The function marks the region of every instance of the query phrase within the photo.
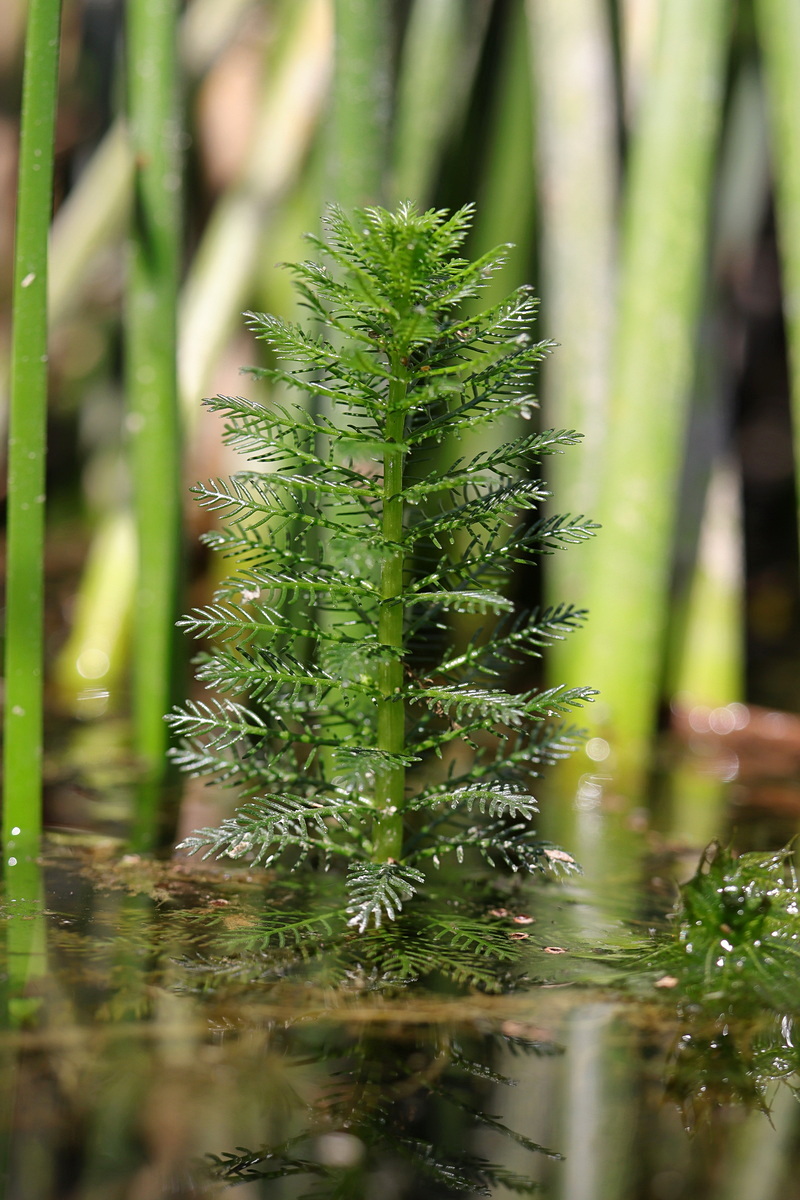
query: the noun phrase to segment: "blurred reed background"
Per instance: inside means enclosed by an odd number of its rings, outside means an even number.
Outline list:
[[[303,257],[302,230],[317,228],[326,202],[478,206],[471,253],[513,241],[502,291],[529,280],[543,300],[539,333],[561,343],[539,382],[542,424],[583,431],[583,447],[548,465],[559,512],[586,512],[604,525],[595,543],[546,560],[543,576],[517,582],[523,603],[576,602],[590,608],[590,621],[545,665],[552,681],[596,686],[601,696],[584,717],[592,736],[576,770],[613,774],[627,806],[640,804],[655,734],[671,721],[696,733],[730,734],[750,704],[800,709],[796,482],[800,451],[800,344],[800,6],[792,0],[334,0],[64,0],[55,149],[55,216],[50,238],[45,682],[48,713],[74,723],[66,760],[50,741],[46,769],[59,778],[66,762],[109,761],[113,738],[140,767],[135,840],[143,848],[172,835],[176,810],[163,807],[166,737],[161,714],[189,687],[175,613],[211,583],[196,541],[204,516],[192,507],[187,487],[196,479],[227,473],[217,422],[200,409],[203,394],[247,389],[236,372],[259,356],[239,317],[245,307],[291,315],[293,302],[277,261]],[[20,98],[26,22],[43,0],[6,0],[0,30],[0,420],[5,431],[9,405],[12,309],[22,294],[12,283]],[[17,746],[6,795],[36,774],[30,733]],[[9,613],[8,644],[20,637]]]

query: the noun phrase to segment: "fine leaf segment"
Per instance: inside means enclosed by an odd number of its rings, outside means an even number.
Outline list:
[[[184,769],[237,787],[244,801],[233,817],[184,839],[183,848],[268,864],[284,853],[294,862],[345,860],[349,923],[360,930],[393,918],[425,879],[425,868],[471,848],[489,861],[528,871],[576,869],[570,854],[538,841],[530,823],[538,807],[529,787],[542,765],[568,755],[575,739],[560,719],[594,694],[587,688],[508,691],[502,680],[581,622],[583,613],[569,606],[519,613],[502,588],[512,570],[541,554],[590,536],[595,526],[581,518],[529,516],[548,492],[527,477],[530,464],[579,440],[575,431],[524,432],[499,446],[491,428],[501,417],[533,415],[532,371],[553,345],[530,338],[536,302],[525,287],[477,316],[462,317],[461,303],[477,295],[504,260],[501,248],[472,263],[457,255],[473,216],[469,206],[451,215],[402,205],[396,212],[362,209],[350,220],[336,207],[328,213],[326,239],[309,238],[319,258],[290,267],[319,333],[264,314],[247,314],[251,329],[271,347],[274,365],[253,371],[273,388],[269,403],[219,395],[205,403],[225,418],[225,439],[250,465],[230,478],[196,485],[195,496],[223,522],[205,541],[236,564],[208,607],[193,610],[180,623],[195,636],[212,639],[217,648],[199,657],[197,676],[214,694],[175,710],[168,719],[181,740],[173,755]],[[486,430],[486,449],[460,455],[460,439]],[[459,639],[452,633],[456,614],[467,614],[473,635]]]

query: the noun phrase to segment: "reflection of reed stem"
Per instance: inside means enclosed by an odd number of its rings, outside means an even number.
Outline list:
[[[5,669],[3,846],[7,857],[36,847],[41,829],[41,796],[44,578],[45,476],[47,391],[47,241],[52,205],[53,155],[60,35],[60,3],[56,0],[30,0],[26,39],[17,202],[11,361]]]

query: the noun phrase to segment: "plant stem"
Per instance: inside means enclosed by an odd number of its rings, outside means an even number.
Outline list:
[[[422,206],[429,205],[438,173],[441,169],[443,149],[465,114],[491,8],[484,0],[466,4],[461,0],[416,0],[410,13],[404,37],[396,93],[392,162],[392,196],[395,203],[411,200]]]
[[[532,78],[524,9],[516,7],[509,11],[498,61],[497,89],[488,110],[489,134],[478,185],[476,213],[470,248],[476,256],[504,243],[509,244],[507,263],[503,271],[492,275],[479,296],[466,303],[467,311],[480,312],[492,304],[502,302],[512,289],[525,283],[530,276],[535,230],[534,166],[531,148],[533,143]],[[498,441],[510,435],[510,429],[502,428],[498,434]]]
[[[389,100],[388,63],[389,7],[387,0],[335,0],[335,59],[329,165],[330,169],[329,198],[348,210],[355,206],[380,202],[384,188]]]
[[[545,425],[582,431],[585,441],[580,454],[553,455],[547,462],[547,482],[560,510],[595,515],[601,473],[587,468],[589,460],[601,461],[608,420],[609,366],[613,311],[617,156],[611,35],[606,0],[526,0],[537,120],[536,143],[541,213],[541,248],[544,301],[542,336],[558,337],[559,349],[544,365],[542,390]],[[585,600],[586,566],[582,553],[553,555],[548,559],[546,575],[547,602],[552,605],[565,598],[579,605]],[[562,676],[562,658],[572,655],[576,638],[554,644],[548,657],[553,682]]]
[[[198,397],[208,390],[215,367],[249,301],[262,264],[260,245],[272,235],[272,225],[283,201],[291,204],[291,191],[306,158],[327,95],[332,64],[333,22],[328,0],[307,0],[291,14],[291,27],[265,65],[266,83],[256,127],[241,179],[219,199],[209,219],[182,289],[179,320],[179,374],[181,406],[188,429],[199,411]],[[274,262],[274,250],[270,247],[270,262]]]
[[[139,558],[138,585],[135,610],[133,704],[135,748],[145,773],[134,836],[139,847],[151,846],[156,837],[157,786],[165,774],[168,731],[163,719],[172,698],[179,561],[181,455],[176,372],[176,305],[180,247],[180,170],[175,41],[177,6],[174,0],[132,0],[128,7],[128,57],[130,132],[135,155],[136,197],[127,302],[126,378],[129,401],[129,424]]]
[[[53,224],[50,243],[49,320],[54,327],[84,301],[92,279],[91,268],[100,252],[120,242],[128,224],[134,176],[133,153],[124,122],[119,118],[108,130],[58,212]]]
[[[646,763],[656,707],[669,602],[667,585],[671,560],[682,445],[695,360],[696,322],[706,253],[709,184],[721,113],[730,8],[721,0],[677,0],[663,6],[657,60],[649,80],[632,149],[623,236],[618,323],[612,360],[611,403],[599,503],[592,515],[603,525],[603,536],[582,555],[587,576],[585,599],[592,620],[576,637],[571,679],[591,680],[601,694],[589,715],[616,747],[629,789],[635,791]]]
[[[60,0],[30,0],[25,51],[15,249],[9,428],[8,536],[5,664],[3,845],[8,863],[18,851],[34,854],[41,830],[41,811],[43,642],[46,421],[47,405],[47,242],[52,206],[53,154],[57,93],[60,22]]]
[[[800,8],[791,0],[759,0],[755,5],[758,35],[763,59],[771,133],[772,163],[775,185],[776,220],[781,261],[783,309],[787,332],[796,486],[800,498],[800,113],[800,74],[797,69],[800,58]]]
[[[381,605],[378,630],[379,643],[389,651],[381,662],[378,680],[378,749],[391,754],[402,754],[405,749],[405,708],[401,693],[403,682],[403,660],[404,606],[401,601],[403,590],[404,556],[401,546],[403,523],[403,439],[405,420],[406,371],[396,354],[392,359],[388,409],[385,436],[382,532],[385,546],[381,577]],[[402,811],[405,789],[405,766],[391,765],[376,771],[374,851],[376,861],[401,858],[403,827]]]

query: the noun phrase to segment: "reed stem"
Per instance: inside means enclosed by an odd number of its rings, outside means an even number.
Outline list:
[[[135,607],[133,700],[134,746],[145,774],[133,839],[143,849],[156,839],[157,784],[165,777],[168,733],[163,719],[172,699],[180,553],[180,499],[181,457],[176,368],[176,307],[181,237],[180,194],[181,189],[176,64],[176,0],[132,0],[128,7],[128,75],[130,132],[135,162],[135,201],[126,311],[126,378],[129,408],[128,422],[138,545],[138,582]]]
[[[35,854],[41,831],[41,799],[43,720],[45,474],[47,399],[47,287],[48,235],[52,206],[53,159],[60,35],[60,0],[30,0],[25,51],[14,265],[8,461],[8,513],[3,792],[3,842],[6,866],[12,865],[20,855]]]
[[[796,492],[800,498],[800,70],[800,7],[792,0],[757,0],[755,8],[766,86],[772,147],[772,166],[775,185],[776,220],[781,261],[783,308],[787,334],[793,431]]]
[[[579,430],[585,439],[580,454],[553,455],[547,462],[547,482],[560,509],[595,516],[601,472],[587,466],[601,460],[608,421],[610,351],[614,310],[617,155],[611,31],[605,0],[527,0],[536,115],[536,155],[541,213],[541,267],[544,301],[540,336],[558,337],[559,349],[544,365],[542,387],[545,426]],[[585,599],[586,564],[582,553],[556,554],[547,559],[546,588],[549,605],[565,600],[581,605]],[[553,679],[560,679],[575,648],[575,638],[553,646],[549,658]]]
[[[658,49],[634,138],[625,203],[618,320],[611,369],[610,413],[605,451],[596,468],[602,471],[602,484],[595,516],[604,528],[598,544],[586,548],[588,627],[575,636],[574,678],[589,679],[601,694],[590,715],[615,747],[628,787],[635,792],[646,762],[657,702],[669,602],[668,587],[683,440],[695,361],[696,324],[707,244],[709,186],[721,112],[729,10],[723,0],[675,0],[663,7]]]
[[[346,209],[380,202],[384,193],[389,102],[388,62],[389,8],[388,0],[335,0],[335,60],[331,126],[329,136],[329,198]]]

